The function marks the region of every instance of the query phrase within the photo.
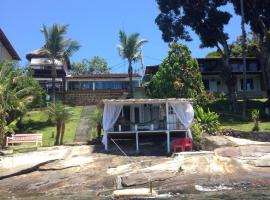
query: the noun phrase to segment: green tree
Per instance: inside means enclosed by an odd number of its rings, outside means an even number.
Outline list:
[[[56,125],[56,130],[55,145],[62,145],[65,132],[65,124],[72,118],[73,114],[70,107],[67,107],[65,106],[61,103],[50,104],[48,111],[49,113],[49,115],[55,123]]]
[[[128,60],[128,64],[129,84],[129,96],[132,97],[133,97],[133,85],[132,78],[133,70],[132,63],[138,61],[141,57],[141,49],[142,45],[146,43],[148,41],[144,39],[138,39],[139,35],[139,33],[134,33],[129,36],[127,36],[125,32],[121,31],[119,33],[119,37],[120,43],[117,47],[119,51],[120,56],[124,59],[126,59]]]
[[[71,65],[71,69],[73,74],[76,75],[80,75],[86,73],[88,71],[88,67],[87,63],[84,62],[84,60],[81,62],[73,62]]]
[[[75,40],[69,39],[65,39],[65,36],[67,32],[68,25],[62,25],[54,24],[50,27],[46,27],[48,26],[43,25],[41,31],[44,35],[45,41],[45,43],[42,49],[42,53],[46,55],[49,58],[52,65],[52,72],[51,70],[52,78],[52,95],[53,103],[55,103],[55,80],[57,76],[56,65],[56,60],[59,60],[67,63],[70,56],[80,48],[80,46]]]
[[[107,61],[103,58],[98,56],[94,56],[89,62],[88,72],[89,71],[91,73],[96,74],[100,74],[109,73],[111,69],[108,65]]]
[[[180,39],[190,41],[191,37],[187,28],[190,28],[199,36],[201,43],[200,47],[215,48],[221,54],[222,64],[220,67],[221,72],[220,75],[226,84],[228,90],[231,110],[236,111],[236,78],[233,74],[229,64],[230,52],[228,41],[229,37],[223,28],[230,22],[231,14],[225,11],[220,10],[219,8],[227,4],[227,1],[204,0],[202,1],[190,1],[168,0],[157,0],[158,5],[161,12],[156,18],[156,22],[162,32],[162,37],[165,42],[177,41]]]
[[[200,71],[198,65],[197,60],[191,57],[191,53],[187,46],[181,44],[175,43],[171,43],[168,55],[164,60],[159,67],[158,72],[154,75],[149,87],[150,87],[148,91],[151,91],[150,96],[161,98],[180,97],[194,98],[205,92]]]
[[[220,58],[221,56],[221,54],[220,53],[216,51],[211,51],[213,52],[209,52],[205,57],[206,58]]]
[[[32,78],[28,77],[20,70],[17,67],[14,63],[10,62],[4,62],[0,64],[0,143],[3,148],[5,141],[5,135],[9,133],[13,134],[16,128],[18,121],[22,114],[26,112],[28,105],[32,102],[35,97],[37,91],[35,87],[36,83]]]

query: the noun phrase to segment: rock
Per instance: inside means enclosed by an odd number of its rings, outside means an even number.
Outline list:
[[[115,190],[113,193],[113,197],[116,199],[130,199],[134,198],[138,199],[138,198],[155,197],[157,194],[158,193],[154,190],[150,191],[150,189],[148,188],[134,188],[136,189],[131,189]]]

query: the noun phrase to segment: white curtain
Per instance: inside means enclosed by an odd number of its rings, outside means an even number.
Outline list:
[[[192,105],[188,102],[176,102],[174,103],[170,103],[170,104],[172,107],[178,118],[183,125],[188,131],[188,137],[192,138],[192,133],[191,135],[190,127],[193,121],[194,117],[194,111]]]
[[[121,112],[123,105],[117,104],[105,104],[104,110],[103,113],[103,125],[104,133],[102,141],[102,142],[105,146],[107,143],[107,132],[113,127],[119,116]]]

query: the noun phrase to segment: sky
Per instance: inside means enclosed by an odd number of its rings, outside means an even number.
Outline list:
[[[71,57],[71,61],[79,61],[85,58],[89,59],[95,56],[100,56],[106,59],[113,72],[127,72],[127,62],[120,57],[116,47],[119,42],[119,31],[123,30],[128,34],[135,32],[140,33],[140,37],[150,41],[144,45],[143,49],[144,61],[144,65],[152,65],[159,64],[166,56],[168,50],[168,46],[162,39],[162,34],[155,23],[155,19],[159,13],[156,0],[48,0],[44,1],[40,0],[0,0],[1,11],[0,14],[0,26],[18,53],[21,58],[21,65],[26,65],[27,61],[25,57],[26,53],[42,47],[44,43],[44,38],[40,30],[42,24],[49,26],[55,23],[69,25],[68,30],[67,37],[77,40],[81,46],[80,50]],[[204,57],[206,54],[214,49],[205,48],[203,49],[199,48],[200,42],[196,34],[192,33],[193,42],[182,42],[188,45],[191,51],[193,57]],[[234,40],[241,34],[240,23],[240,17],[234,15],[225,29],[229,33],[230,41]],[[140,63],[135,63],[134,68],[139,70],[141,66]],[[233,10],[232,6],[227,6],[223,9],[231,11]]]

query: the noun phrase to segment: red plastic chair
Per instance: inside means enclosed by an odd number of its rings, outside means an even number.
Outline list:
[[[181,150],[183,153],[186,149],[186,147],[190,147],[189,148],[191,152],[193,148],[192,141],[192,139],[190,138],[177,138],[173,140],[173,151],[176,152],[177,152],[177,149],[180,148],[181,148]]]

